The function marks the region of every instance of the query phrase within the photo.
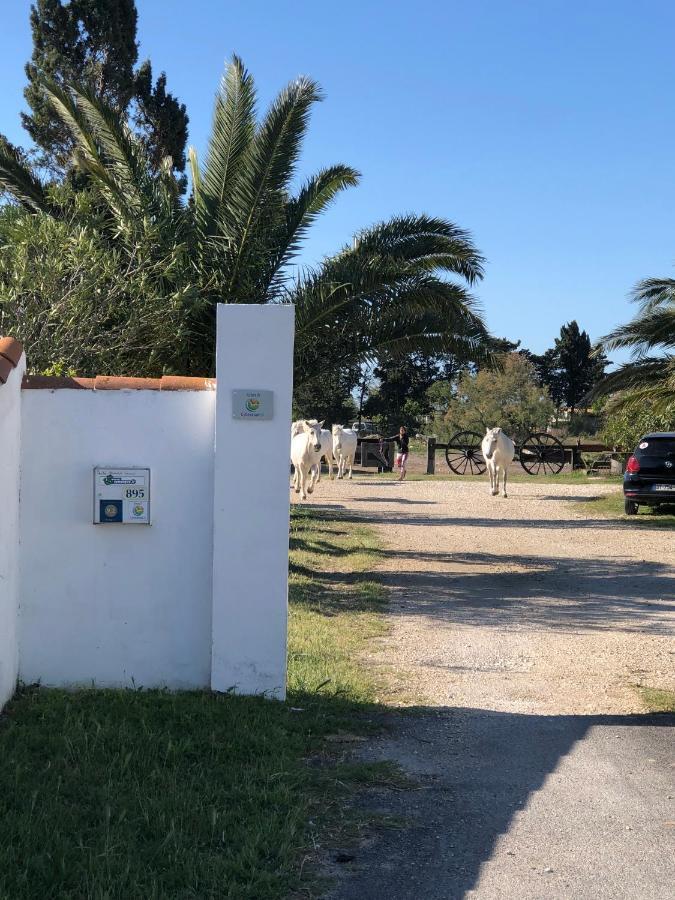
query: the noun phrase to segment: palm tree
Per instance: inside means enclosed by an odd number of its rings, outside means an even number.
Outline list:
[[[600,344],[608,351],[623,348],[630,349],[632,360],[621,366],[604,378],[595,389],[595,395],[612,395],[611,404],[613,408],[630,405],[640,408],[646,401],[656,413],[674,412],[675,402],[675,285],[674,279],[644,279],[635,287],[632,298],[639,306],[639,311],[632,321],[617,328],[603,339]]]
[[[255,85],[240,60],[235,57],[227,68],[216,97],[212,132],[203,166],[192,148],[189,153],[192,193],[185,204],[172,177],[170,160],[156,173],[139,140],[117,114],[84,89],[44,85],[55,113],[73,134],[77,166],[87,178],[111,248],[137,266],[145,264],[159,291],[181,299],[183,318],[179,336],[181,370],[197,374],[212,374],[215,360],[215,310],[218,302],[291,303],[296,305],[296,383],[319,377],[326,366],[351,365],[375,357],[380,350],[405,353],[415,350],[453,353],[464,359],[478,359],[487,353],[488,333],[468,287],[483,277],[483,260],[467,232],[446,220],[425,216],[403,215],[364,230],[348,245],[313,270],[298,270],[295,260],[310,227],[340,192],[359,183],[359,172],[341,163],[322,170],[294,189],[299,158],[313,105],[322,98],[316,82],[301,77],[281,91],[261,121],[257,122]],[[31,213],[53,216],[61,214],[52,192],[35,177],[9,149],[0,147],[0,185]]]

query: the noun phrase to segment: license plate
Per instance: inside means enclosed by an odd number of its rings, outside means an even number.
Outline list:
[[[675,492],[675,485],[659,484],[654,484],[651,489],[655,491],[660,491]]]

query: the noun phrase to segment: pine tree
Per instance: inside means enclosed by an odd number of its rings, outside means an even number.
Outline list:
[[[135,0],[44,0],[36,0],[31,9],[30,20],[33,42],[32,58],[25,68],[29,83],[23,93],[31,111],[21,115],[23,125],[41,152],[38,162],[57,176],[68,170],[73,147],[73,138],[64,123],[54,114],[41,85],[45,79],[61,85],[86,86],[124,117],[133,105],[135,121],[157,169],[165,156],[171,156],[175,171],[184,172],[188,119],[185,108],[166,89],[166,75],[162,73],[153,87],[151,65],[147,61],[136,71],[138,56],[137,29],[138,17]]]
[[[552,396],[557,405],[563,401],[573,415],[580,402],[603,376],[608,361],[604,353],[594,354],[590,338],[586,331],[581,331],[577,322],[574,320],[561,327],[560,336],[556,338],[554,347],[545,353],[542,359],[544,364],[541,370],[544,382],[548,385]]]
[[[179,103],[175,97],[166,91],[166,74],[162,72],[153,87],[151,62],[147,59],[140,67],[135,77],[135,89],[136,107],[135,122],[142,132],[145,148],[156,169],[159,169],[163,159],[168,156],[172,159],[174,169],[183,173],[186,163],[185,151],[188,135],[188,118],[185,105]]]

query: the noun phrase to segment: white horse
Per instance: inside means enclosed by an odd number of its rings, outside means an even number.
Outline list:
[[[333,452],[338,470],[337,479],[343,479],[347,465],[349,469],[349,479],[352,479],[352,466],[356,455],[358,440],[356,432],[341,425],[332,425],[332,442]]]
[[[508,468],[515,455],[515,446],[512,440],[504,434],[500,427],[486,429],[486,433],[482,441],[481,450],[486,463],[490,478],[490,491],[492,496],[499,495],[500,472],[502,476],[503,490],[503,497],[508,497],[506,488]]]
[[[334,460],[332,434],[330,430],[323,428],[321,430],[321,457],[326,459],[329,478],[333,479],[333,464]],[[321,462],[319,461],[317,468],[316,482],[321,481]]]
[[[333,479],[333,465],[334,461],[332,435],[331,431],[321,427],[321,457],[326,459],[328,470],[329,478]],[[296,434],[302,433],[304,429],[303,422],[308,421],[310,425],[315,425],[319,422],[315,418],[310,420],[299,420],[292,423],[291,428],[291,441]],[[318,483],[321,479],[321,464],[319,461],[315,473],[313,473],[314,483]]]
[[[293,484],[295,492],[300,494],[302,500],[306,500],[308,495],[313,492],[317,467],[321,457],[321,423],[302,420],[294,425],[296,432],[291,439],[291,461],[294,467],[294,480]]]

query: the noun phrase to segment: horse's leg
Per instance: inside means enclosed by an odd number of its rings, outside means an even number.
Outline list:
[[[327,453],[326,455],[326,459],[328,470],[328,475],[330,481],[333,477],[332,455]]]
[[[343,458],[340,452],[337,457],[337,479],[341,480],[343,477]]]
[[[309,483],[307,486],[307,493],[311,494],[313,492],[316,479],[317,464],[315,464],[310,467],[309,472]]]
[[[353,455],[349,455],[349,473],[348,478],[352,480],[352,473]]]
[[[493,461],[491,469],[491,494],[494,496],[499,493],[499,475],[497,467]]]
[[[304,469],[301,465],[299,468],[299,477],[300,493],[300,497],[303,501],[307,499],[306,486],[306,474]]]
[[[507,471],[508,467],[504,465],[503,470],[503,495],[506,499],[507,497]]]
[[[320,482],[321,476],[321,456],[316,466],[316,476],[314,479],[314,483],[316,483]]]
[[[294,465],[293,485],[295,493],[299,493],[300,489],[299,467]]]

